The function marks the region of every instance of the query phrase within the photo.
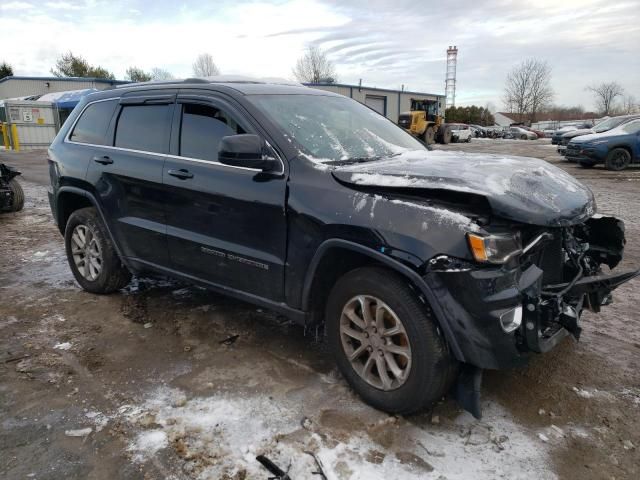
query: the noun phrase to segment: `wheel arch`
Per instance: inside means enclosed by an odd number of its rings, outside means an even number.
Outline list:
[[[121,261],[129,270],[133,271],[130,264],[122,254],[119,245],[118,245],[101,208],[94,195],[90,192],[84,189],[73,186],[63,186],[58,189],[55,200],[56,223],[60,232],[64,235],[67,222],[72,213],[77,210],[82,208],[93,207],[95,208],[107,232],[113,246]]]
[[[460,361],[464,361],[463,353],[453,333],[448,320],[430,287],[426,284],[418,273],[399,261],[371,248],[347,240],[337,239],[330,239],[325,241],[319,246],[310,264],[306,274],[302,294],[302,310],[309,313],[310,323],[321,322],[324,314],[323,307],[326,303],[331,287],[339,277],[356,268],[367,266],[379,266],[388,268],[403,277],[418,294],[423,296],[431,309],[455,357]]]

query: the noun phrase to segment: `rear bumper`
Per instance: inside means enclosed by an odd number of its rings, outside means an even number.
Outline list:
[[[640,271],[619,273],[615,275],[584,277],[558,299],[549,297],[551,291],[561,291],[567,288],[569,283],[542,287],[543,271],[533,264],[523,271],[519,266],[514,268],[479,268],[469,263],[460,269],[460,261],[456,261],[456,268],[441,268],[429,272],[422,278],[435,295],[439,308],[449,325],[449,331],[462,354],[461,361],[483,369],[506,369],[526,365],[532,353],[544,353],[555,347],[569,334],[579,337],[580,329],[579,324],[581,312],[585,309],[596,310],[610,301],[610,292],[619,285],[638,275]],[[511,332],[506,332],[501,325],[500,317],[518,307],[522,308],[522,319],[520,325]]]

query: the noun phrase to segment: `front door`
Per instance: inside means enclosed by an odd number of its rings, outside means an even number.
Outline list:
[[[224,165],[217,161],[219,143],[224,136],[246,133],[258,133],[250,122],[232,102],[212,93],[194,94],[183,93],[178,96],[171,137],[171,152],[164,165],[163,175],[168,241],[170,260],[175,270],[214,284],[274,300],[282,300],[286,241],[285,195],[286,183],[284,172],[280,175],[267,175],[258,170]]]
[[[168,267],[168,253],[166,240],[162,184],[162,168],[168,150],[172,115],[175,104],[176,90],[157,91],[151,92],[132,92],[120,99],[108,131],[106,146],[94,152],[88,171],[87,180],[93,185],[112,232],[125,257],[152,266]]]

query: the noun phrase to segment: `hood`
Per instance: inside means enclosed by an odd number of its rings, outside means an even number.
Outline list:
[[[567,132],[562,135],[563,138],[573,138],[579,136],[590,134],[592,134],[595,132],[591,129],[578,129],[580,130],[575,130]]]
[[[582,142],[580,143],[588,142],[596,140],[605,139],[612,137],[628,135],[628,133],[621,129],[622,126],[603,132],[599,133],[594,133],[587,135],[582,136],[572,141],[577,142]]]
[[[365,187],[376,187],[390,193],[416,188],[416,194],[429,198],[428,190],[461,192],[480,195],[486,198],[494,214],[501,217],[527,224],[543,226],[564,226],[580,223],[595,214],[595,200],[590,190],[564,171],[540,159],[447,151],[409,151],[387,159],[335,168],[332,172],[335,178],[346,184]]]

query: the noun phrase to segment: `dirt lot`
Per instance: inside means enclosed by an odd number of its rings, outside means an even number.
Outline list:
[[[526,370],[485,374],[482,421],[476,421],[448,399],[423,415],[406,418],[389,417],[362,404],[337,373],[322,341],[274,314],[196,288],[161,279],[136,279],[126,290],[111,296],[94,296],[78,289],[67,266],[61,237],[51,221],[45,186],[47,167],[42,153],[13,155],[0,151],[0,160],[23,168],[27,203],[23,212],[0,216],[0,478],[13,479],[129,478],[134,479],[266,479],[269,475],[254,459],[262,453],[290,472],[292,480],[317,478],[312,453],[322,462],[328,479],[445,479],[492,478],[640,479],[640,325],[636,314],[639,280],[618,289],[615,303],[598,316],[585,314],[581,342],[568,340],[551,353],[536,358]],[[548,140],[526,141],[477,140],[469,144],[437,148],[539,157],[561,166],[588,184],[596,194],[600,213],[616,214],[627,221],[628,246],[625,266],[640,266],[640,170],[612,173],[599,168],[585,170],[562,162]]]

